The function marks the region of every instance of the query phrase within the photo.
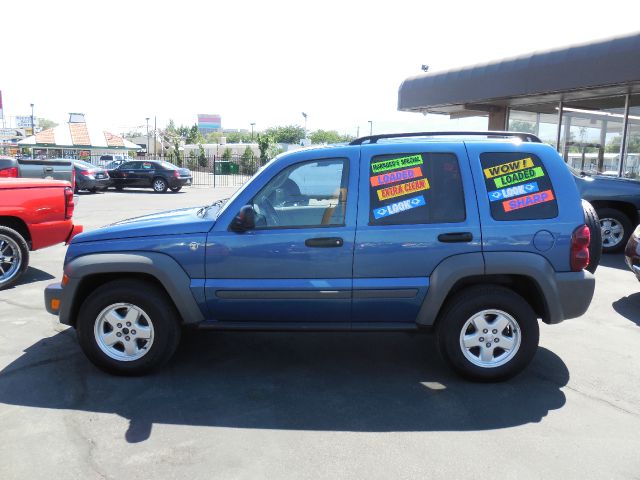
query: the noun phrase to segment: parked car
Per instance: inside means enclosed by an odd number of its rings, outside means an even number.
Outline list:
[[[182,187],[191,185],[192,181],[192,176],[190,170],[186,168],[180,168],[166,161],[146,160],[127,161],[116,168],[108,171],[109,175],[112,180],[112,184],[117,190],[121,190],[125,188],[151,188],[158,193],[164,193],[168,189],[174,192],[180,191]]]
[[[23,179],[10,179],[2,178],[0,182],[0,290],[14,285],[29,266],[29,252],[64,242],[69,242],[74,236],[82,231],[82,226],[74,225],[72,219],[74,208],[73,190],[66,181]]]
[[[596,210],[601,227],[602,245],[603,254],[621,251],[626,245],[635,225],[640,224],[640,182],[635,180],[599,175],[592,175],[572,169],[577,186],[582,198],[590,202]]]
[[[114,160],[109,162],[104,165],[104,169],[108,171],[108,170],[112,170],[116,168],[127,161],[127,160],[122,159],[124,160]]]
[[[108,173],[105,169],[98,167],[86,162],[75,160],[74,165],[76,182],[75,185],[75,190],[76,194],[80,190],[87,190],[91,192],[95,192],[98,190],[106,190],[111,183]]]
[[[0,178],[35,178],[65,180],[69,182],[71,186],[75,186],[75,172],[72,165],[72,161],[64,159],[45,159],[35,160],[17,159],[7,156],[0,156]]]
[[[108,154],[106,155],[101,155],[97,163],[98,165],[103,167],[108,170],[109,169],[114,168],[123,163],[132,159],[129,156],[124,154]]]
[[[75,327],[84,354],[99,367],[120,374],[143,374],[169,360],[177,347],[182,325],[218,330],[323,330],[436,332],[441,353],[456,372],[475,380],[503,380],[523,370],[536,352],[539,336],[538,318],[551,325],[583,314],[591,302],[596,278],[588,270],[590,236],[575,181],[559,154],[530,134],[508,134],[528,141],[495,138],[497,132],[431,141],[426,134],[382,135],[354,140],[350,145],[308,149],[282,154],[265,166],[226,202],[145,216],[121,222],[77,236],[69,246],[64,263],[65,284],[52,284],[44,292],[48,312],[58,315],[61,323]],[[396,139],[416,135],[424,138]]]
[[[630,236],[625,248],[625,260],[627,265],[630,269],[635,275],[640,282],[640,225],[638,225]]]

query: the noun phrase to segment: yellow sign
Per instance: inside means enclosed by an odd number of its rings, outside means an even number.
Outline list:
[[[511,162],[506,163],[484,169],[484,174],[487,179],[503,175],[517,171],[526,169],[534,166],[533,160],[529,157],[522,159]]]

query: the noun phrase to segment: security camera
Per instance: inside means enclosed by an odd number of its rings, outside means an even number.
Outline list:
[[[422,64],[421,68],[423,72],[427,72],[429,68],[429,66],[425,64]]]

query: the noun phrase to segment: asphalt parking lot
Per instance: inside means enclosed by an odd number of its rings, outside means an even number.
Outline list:
[[[540,349],[529,368],[514,380],[499,384],[472,384],[459,379],[440,360],[431,336],[396,333],[231,333],[197,332],[186,335],[173,361],[157,374],[141,378],[114,378],[94,368],[81,353],[72,330],[63,326],[43,309],[43,291],[46,284],[60,280],[65,246],[58,246],[32,253],[31,267],[18,286],[0,293],[0,479],[101,478],[270,478],[383,478],[387,479],[442,478],[593,478],[640,479],[640,285],[625,267],[622,256],[605,256],[597,274],[596,295],[587,315],[555,326],[542,325]],[[201,205],[230,195],[233,189],[188,188],[177,194],[156,195],[148,190],[82,194],[74,219],[88,230],[123,218],[192,205]]]

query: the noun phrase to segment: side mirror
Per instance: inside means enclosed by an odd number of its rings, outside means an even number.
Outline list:
[[[252,205],[246,205],[241,208],[239,213],[236,216],[231,223],[230,228],[233,232],[242,233],[255,228],[255,212]]]

